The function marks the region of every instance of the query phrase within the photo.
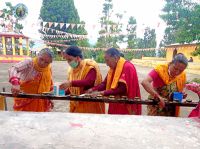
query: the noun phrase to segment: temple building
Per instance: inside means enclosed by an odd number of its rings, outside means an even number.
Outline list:
[[[0,35],[0,62],[6,62],[4,63],[11,62],[18,62],[25,59],[30,58],[29,55],[30,55],[29,44],[29,37],[24,36],[23,34],[19,34],[6,32],[1,32]]]

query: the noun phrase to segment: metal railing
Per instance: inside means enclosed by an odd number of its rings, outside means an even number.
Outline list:
[[[36,99],[53,100],[63,100],[68,101],[66,100],[79,101],[96,102],[112,103],[116,103],[133,104],[151,105],[157,105],[158,103],[157,101],[153,100],[143,100],[138,98],[130,99],[126,98],[128,97],[120,97],[108,96],[110,97],[102,96],[93,97],[89,96],[77,96],[73,95],[57,96],[50,94],[28,94],[20,93],[16,96],[9,92],[0,92],[0,95],[7,97],[13,97],[24,98],[28,98],[38,100]],[[193,107],[197,106],[198,102],[181,102],[171,101],[167,101],[166,100],[165,105],[176,106]]]

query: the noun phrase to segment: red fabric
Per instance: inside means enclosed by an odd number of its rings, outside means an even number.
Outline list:
[[[154,88],[157,88],[165,86],[164,82],[163,81],[155,70],[153,69],[148,75],[152,78],[153,82],[152,84]]]
[[[193,83],[187,84],[185,85],[186,89],[193,91],[195,94],[196,92],[199,97],[200,99],[200,84],[195,82],[191,82]]]
[[[199,97],[200,99],[200,84],[198,83],[193,82],[189,84],[186,84],[186,89],[193,91],[195,94],[196,92]],[[200,119],[200,102],[191,112],[188,117],[199,117]]]
[[[98,90],[96,91],[102,91],[106,89],[106,84],[107,76],[102,83],[92,88],[93,92],[94,91]]]
[[[137,97],[141,98],[139,85],[138,80],[138,78],[136,70],[133,64],[128,61],[126,61],[123,67],[123,69],[120,78],[119,82],[126,82],[127,90],[126,96],[130,99]],[[132,114],[141,115],[141,109],[142,111],[141,105],[135,104],[124,104],[114,103],[110,103],[108,113],[111,114]],[[133,113],[130,113],[128,109],[130,108]]]
[[[188,117],[199,117],[200,119],[200,103],[199,103],[196,108],[192,110]]]
[[[107,76],[104,81],[100,84],[99,85],[92,88],[93,91],[97,91],[95,90],[100,91],[104,91],[104,96],[115,95],[126,95],[126,85],[123,83],[119,83],[117,87],[118,88],[108,90],[104,90],[106,89],[106,84]]]
[[[91,69],[86,76],[85,79],[80,80],[76,80],[72,81],[72,86],[75,87],[84,87],[84,90],[86,90],[94,86],[96,75],[96,70],[95,69]]]
[[[126,89],[126,85],[123,83],[119,83],[117,87],[117,88],[104,91],[104,96],[115,95],[126,95],[126,91],[127,93]]]

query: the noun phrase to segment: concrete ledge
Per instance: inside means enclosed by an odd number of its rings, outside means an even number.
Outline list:
[[[144,116],[126,115],[80,114],[63,113],[55,112],[48,112],[44,113],[40,112],[36,113],[30,112],[0,112],[0,148],[3,149],[76,149],[138,149],[151,148],[155,149],[168,148],[179,149],[177,148],[194,149],[200,149],[200,133],[199,120],[198,118],[194,119],[185,118]]]
[[[132,63],[137,65],[150,67],[154,67],[159,64],[164,64],[169,62],[167,61],[160,60],[162,61],[154,60],[148,60],[136,59],[132,59]],[[189,63],[189,64],[186,70],[187,73],[195,74],[200,75],[200,63]]]
[[[142,57],[142,60],[153,60],[162,61],[166,61],[166,58],[156,57]]]

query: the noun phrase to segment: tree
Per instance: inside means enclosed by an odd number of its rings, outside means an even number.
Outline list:
[[[180,43],[189,43],[196,40],[200,41],[199,40],[200,32],[199,27],[200,29],[200,19],[199,21],[200,13],[200,5],[191,1],[192,0],[165,0],[166,2],[166,4],[163,9],[164,14],[159,16],[166,22],[167,26],[167,28],[165,30],[164,40],[163,40],[165,44]]]
[[[145,30],[144,34],[144,38],[143,39],[141,38],[137,38],[137,48],[156,48],[156,36],[155,29],[151,29],[148,27],[146,27]]]
[[[108,32],[108,26],[107,26],[110,22],[108,21],[110,21],[111,13],[113,7],[112,0],[105,0],[105,3],[103,5],[103,9],[102,14],[103,12],[103,17],[101,17],[101,22],[102,26],[104,24],[106,24],[106,28],[106,32]]]
[[[35,44],[36,43],[32,40],[30,40],[29,45],[30,48],[33,48]]]
[[[8,29],[6,30],[11,32],[14,31],[16,33],[22,33],[23,26],[20,22],[19,24],[19,20],[14,16],[15,7],[11,4],[13,3],[8,2],[4,3],[6,4],[6,9],[5,7],[2,11],[2,15],[1,13],[0,18],[4,19],[3,20],[0,25],[2,27]]]
[[[178,27],[177,31],[175,35],[177,40],[177,42],[184,43],[184,42],[189,43],[193,41],[200,41],[200,19],[199,21],[200,15],[200,5],[196,5],[195,7],[190,10],[187,10],[186,8],[181,11],[183,17],[181,17],[178,24],[179,28]]]
[[[137,48],[137,41],[136,30],[137,24],[136,20],[132,15],[129,19],[127,28],[128,34],[128,42],[127,40],[128,44],[128,48]]]
[[[161,40],[159,44],[159,46],[160,48],[165,46],[164,40]]]
[[[137,48],[141,49],[145,48],[144,40],[141,38],[137,38]]]
[[[155,29],[150,29],[148,26],[145,30],[144,37],[144,48],[156,48],[156,36]]]
[[[74,1],[72,0],[66,0],[60,1],[54,0],[48,1],[50,0],[43,0],[42,6],[40,12],[40,16],[43,21],[50,22],[55,22],[72,23],[80,23],[80,19],[77,11],[74,5]]]
[[[63,1],[54,0],[48,1],[50,0],[43,0],[42,6],[40,12],[40,17],[41,21],[46,22],[68,23],[73,24],[85,24],[83,21],[81,22],[79,17],[77,9],[75,8],[74,1],[72,0],[61,0]],[[60,43],[62,44],[73,45],[83,46],[81,45],[88,45],[88,42],[86,38],[84,41],[72,41],[73,37],[68,37],[56,36],[61,34],[60,33],[56,31],[61,31],[64,33],[70,33],[80,35],[86,35],[87,33],[83,26],[82,28],[78,27],[75,29],[71,27],[67,27],[65,26],[61,27],[60,25],[55,26],[57,25],[48,26],[48,25],[44,27],[51,28],[51,29],[44,32],[43,29],[44,28],[41,28],[40,33],[44,35],[44,34],[51,35],[55,35],[53,39],[50,39],[53,40],[55,42],[60,41],[64,41]],[[48,41],[50,40],[49,38],[44,36],[43,39],[43,40]]]
[[[116,22],[117,27],[115,31],[115,33],[119,33],[118,37],[117,35],[116,38],[117,42],[120,43],[124,43],[124,41],[125,43],[124,38],[127,36],[123,34],[120,34],[122,31],[123,24],[122,23],[123,14],[121,13],[117,13],[115,14],[117,18],[117,24]]]
[[[193,56],[199,56],[200,58],[200,43],[198,43],[195,51],[193,52],[192,53]]]
[[[97,40],[96,47],[104,48],[107,47],[113,47],[117,48],[119,47],[117,43],[124,42],[124,35],[120,34],[120,33],[122,30],[122,25],[121,21],[123,17],[123,14],[117,13],[116,16],[118,20],[117,21],[117,22],[112,21],[111,18],[113,12],[112,8],[113,8],[112,0],[105,0],[105,3],[103,5],[103,9],[102,13],[103,15],[100,19],[100,21],[102,28],[99,32],[100,36]]]

